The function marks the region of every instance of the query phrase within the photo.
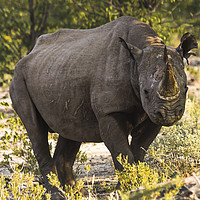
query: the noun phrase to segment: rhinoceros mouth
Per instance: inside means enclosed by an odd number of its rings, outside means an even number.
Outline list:
[[[174,121],[167,121],[158,123],[163,126],[171,126],[175,124],[176,124],[177,120],[172,120]]]
[[[152,122],[158,125],[165,126],[171,126],[175,124],[176,122],[180,120],[183,114],[184,110],[180,105],[179,107],[175,107],[177,108],[173,111],[170,111],[166,109],[163,109],[163,108],[155,110],[154,112],[149,115],[150,118]]]
[[[160,118],[156,117],[150,117],[151,121],[156,124],[162,126],[171,126],[175,124],[181,117],[173,118],[169,118],[164,120]]]

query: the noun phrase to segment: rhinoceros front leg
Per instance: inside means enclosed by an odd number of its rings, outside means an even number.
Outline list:
[[[99,124],[101,137],[103,141],[111,153],[115,167],[118,170],[122,171],[123,169],[122,165],[117,161],[117,155],[118,157],[120,153],[124,156],[128,156],[128,159],[129,163],[133,163],[134,161],[133,153],[131,152],[130,147],[128,143],[128,130],[126,126],[126,122],[123,115],[119,113],[115,113],[115,114],[108,115],[99,119]]]
[[[159,132],[161,128],[161,126],[154,124],[148,117],[144,122],[140,124],[137,128],[132,130],[132,137],[131,146],[131,150],[133,153],[135,160],[135,162],[142,161],[143,161],[145,154],[148,149],[150,145],[153,141]]]
[[[72,167],[74,163],[76,156],[81,144],[81,142],[78,142],[63,138],[64,137],[60,136],[59,137],[54,155],[54,158],[58,175],[58,177],[63,187],[66,185],[74,185],[75,183],[72,171]]]

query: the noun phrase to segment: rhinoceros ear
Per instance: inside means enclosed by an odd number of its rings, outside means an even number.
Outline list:
[[[197,54],[191,53],[188,52],[194,48],[198,48],[198,44],[195,37],[188,32],[189,33],[186,33],[182,36],[181,41],[181,42],[177,48],[176,49],[180,54],[180,55],[186,59],[188,64],[189,64],[188,59],[191,55],[197,56],[195,55]]]
[[[121,43],[124,47],[124,48],[128,50],[131,56],[135,61],[136,59],[136,62],[139,61],[140,57],[141,58],[143,51],[135,46],[126,42],[123,38],[119,37]]]

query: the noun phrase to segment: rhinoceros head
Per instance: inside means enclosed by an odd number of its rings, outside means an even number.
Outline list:
[[[139,84],[140,96],[143,108],[153,122],[157,124],[162,125],[168,126],[172,125],[179,120],[182,116],[184,112],[187,89],[187,79],[186,75],[184,71],[184,67],[183,58],[188,59],[190,55],[194,55],[193,53],[189,53],[190,50],[198,47],[196,40],[191,34],[188,33],[183,35],[181,39],[181,44],[176,48],[167,47],[163,44],[151,45],[141,50],[133,45],[126,43],[121,37],[121,41],[124,47],[128,49],[132,58],[135,60],[139,77]]]

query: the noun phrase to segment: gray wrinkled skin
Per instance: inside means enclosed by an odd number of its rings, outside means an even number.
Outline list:
[[[57,173],[62,185],[67,184],[74,184],[72,169],[76,154],[82,142],[104,142],[111,153],[116,169],[123,170],[116,158],[119,154],[128,155],[130,163],[143,160],[145,152],[140,147],[147,149],[158,133],[162,125],[170,126],[180,119],[184,111],[186,91],[186,77],[183,67],[183,61],[179,53],[173,48],[167,47],[168,58],[173,70],[176,81],[180,89],[180,94],[175,98],[162,100],[159,96],[158,88],[165,72],[166,65],[164,61],[164,44],[155,32],[147,25],[131,17],[121,17],[114,21],[97,28],[88,30],[79,30],[63,29],[51,34],[41,35],[31,53],[17,63],[14,76],[10,88],[10,93],[14,108],[22,120],[27,130],[47,188],[52,191],[57,190],[49,185],[46,175],[51,171]],[[48,131],[59,133],[59,138],[54,157],[50,156],[47,137]],[[130,53],[120,42],[119,37],[123,37],[124,41],[137,47],[140,51]],[[127,138],[130,133],[133,138],[129,146]]]

